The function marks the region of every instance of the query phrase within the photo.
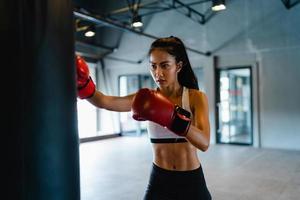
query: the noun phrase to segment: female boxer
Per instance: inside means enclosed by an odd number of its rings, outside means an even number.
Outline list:
[[[134,120],[148,120],[148,133],[152,144],[154,156],[148,187],[145,193],[144,200],[210,200],[211,196],[206,184],[200,161],[197,155],[197,150],[206,151],[210,143],[210,128],[208,114],[208,101],[206,95],[198,89],[198,83],[189,61],[184,44],[179,38],[171,36],[171,37],[158,39],[152,43],[149,52],[150,71],[152,76],[158,87],[154,90],[145,88],[141,89],[134,94],[122,97],[116,96],[108,96],[95,89],[95,85],[89,75],[89,70],[83,59],[77,56],[77,76],[78,96],[82,99],[86,99],[96,107],[114,111],[126,112],[132,111]]]

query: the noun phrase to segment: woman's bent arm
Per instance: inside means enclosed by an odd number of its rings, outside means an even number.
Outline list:
[[[205,152],[208,148],[210,143],[210,128],[208,108],[208,103],[207,98],[205,94],[201,92],[197,92],[194,97],[193,99],[194,105],[194,123],[190,127],[186,137],[190,143],[194,145],[197,148]]]

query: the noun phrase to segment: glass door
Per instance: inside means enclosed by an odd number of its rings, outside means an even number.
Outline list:
[[[250,67],[243,67],[239,68],[218,69],[217,74],[217,114],[216,118],[217,126],[217,143],[242,144],[248,145],[252,145],[253,142],[252,123],[252,75]]]

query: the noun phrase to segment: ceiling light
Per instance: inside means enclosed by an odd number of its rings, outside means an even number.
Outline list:
[[[88,37],[93,37],[96,33],[95,34],[95,29],[94,25],[90,25],[87,29],[85,33],[85,36]]]
[[[215,11],[220,11],[226,9],[225,2],[225,0],[212,0],[212,10]]]
[[[85,31],[85,36],[88,37],[93,37],[95,34],[95,32],[90,30],[86,32]]]
[[[134,27],[139,28],[137,27],[142,27],[143,25],[141,18],[141,16],[139,15],[134,15],[132,20],[132,24],[130,24]]]

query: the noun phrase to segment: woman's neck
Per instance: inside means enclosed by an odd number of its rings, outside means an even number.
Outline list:
[[[182,86],[179,84],[174,84],[174,85],[162,88],[158,88],[159,91],[165,96],[171,98],[176,98],[182,95],[183,90],[183,86]]]

